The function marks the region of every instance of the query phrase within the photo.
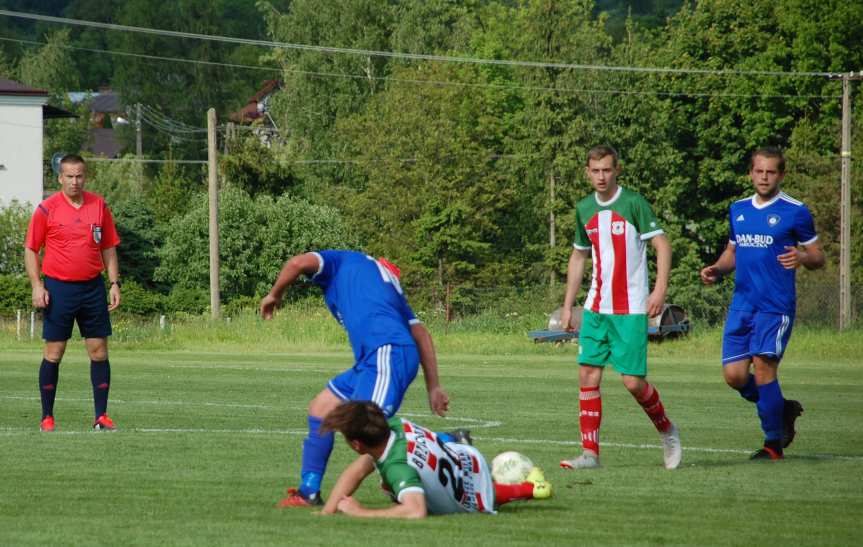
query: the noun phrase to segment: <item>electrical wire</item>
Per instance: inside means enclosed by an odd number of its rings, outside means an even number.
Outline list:
[[[797,72],[725,69],[703,69],[659,67],[637,67],[530,61],[462,57],[383,51],[325,46],[321,46],[193,33],[99,22],[35,14],[0,9],[0,15],[61,24],[81,26],[109,30],[147,34],[171,37],[288,49],[325,53],[359,55],[367,57],[381,57],[408,60],[417,60],[486,65],[497,65],[536,68],[547,68],[620,72],[679,74],[725,75],[740,75],[782,77],[835,77],[835,73],[825,72]]]

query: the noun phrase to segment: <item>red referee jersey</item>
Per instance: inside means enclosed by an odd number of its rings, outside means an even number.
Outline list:
[[[46,276],[63,281],[84,281],[98,277],[104,268],[101,251],[118,245],[120,241],[110,210],[101,197],[89,192],[83,192],[84,201],[81,207],[77,209],[71,205],[62,192],[57,192],[37,206],[29,225],[24,246],[38,253],[44,245],[45,251],[42,263],[42,271]]]

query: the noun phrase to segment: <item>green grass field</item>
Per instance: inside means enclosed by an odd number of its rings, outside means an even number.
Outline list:
[[[685,452],[681,469],[665,471],[656,432],[611,370],[603,383],[602,469],[578,472],[558,469],[558,460],[578,453],[577,390],[574,347],[531,346],[523,337],[504,337],[521,352],[490,352],[480,343],[469,353],[463,340],[438,335],[442,378],[453,402],[448,420],[430,417],[420,377],[412,386],[401,413],[436,430],[468,426],[487,459],[504,450],[521,450],[545,469],[556,490],[553,500],[507,504],[497,516],[465,515],[430,518],[422,522],[362,521],[343,517],[320,517],[302,509],[276,510],[275,503],[297,479],[307,403],[329,377],[352,364],[348,351],[301,352],[300,344],[286,344],[293,352],[271,353],[248,341],[241,347],[186,343],[183,350],[153,349],[118,342],[112,348],[113,379],[109,412],[122,430],[114,433],[91,432],[92,406],[88,364],[80,342],[72,342],[61,371],[56,408],[58,433],[38,433],[40,410],[37,388],[38,343],[2,342],[0,358],[0,545],[408,545],[576,545],[859,545],[863,498],[863,368],[858,359],[861,338],[799,333],[781,370],[785,395],[800,399],[806,408],[797,439],[780,463],[751,463],[746,459],[761,441],[755,409],[727,388],[721,380],[717,333],[651,347],[650,377],[660,390],[670,417],[680,425]],[[352,453],[338,439],[325,484],[326,493]],[[384,507],[386,499],[372,480],[357,494],[363,503]]]

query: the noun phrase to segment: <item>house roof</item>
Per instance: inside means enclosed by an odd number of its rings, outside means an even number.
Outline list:
[[[265,81],[260,88],[249,100],[245,106],[229,115],[230,120],[239,123],[248,123],[261,117],[262,113],[258,109],[258,104],[262,102],[277,89],[281,88],[281,81],[275,79]]]
[[[1,77],[0,78],[0,95],[29,96],[48,96],[48,91],[27,86],[16,81]]]
[[[95,96],[92,101],[90,107],[91,112],[112,113],[119,113],[124,111],[120,101],[120,96],[112,91]]]
[[[94,128],[89,130],[89,140],[86,149],[96,155],[111,158],[117,157],[124,147],[119,141],[113,130],[109,128]]]

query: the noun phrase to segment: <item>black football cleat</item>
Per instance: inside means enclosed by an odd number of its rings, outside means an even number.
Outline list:
[[[783,433],[782,444],[783,448],[788,447],[793,441],[796,435],[795,424],[797,418],[803,413],[804,409],[799,401],[786,399],[784,400],[783,415]]]

